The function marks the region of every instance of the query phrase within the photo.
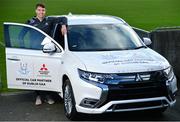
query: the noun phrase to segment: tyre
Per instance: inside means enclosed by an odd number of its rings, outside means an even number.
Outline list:
[[[73,92],[72,87],[69,80],[66,80],[63,86],[63,93],[64,107],[64,111],[67,118],[71,120],[78,120],[80,117],[80,115],[77,111],[75,105],[75,101]]]

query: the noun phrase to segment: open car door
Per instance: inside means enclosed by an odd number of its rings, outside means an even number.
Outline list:
[[[56,91],[60,91],[60,87],[59,83],[60,81],[60,77],[59,73],[61,73],[61,57],[63,53],[63,50],[61,46],[57,44],[54,40],[38,28],[29,25],[16,23],[4,23],[4,37],[6,45],[6,66],[7,76],[8,88],[22,89],[37,90]],[[48,42],[48,41],[53,43],[55,46],[60,51],[58,51],[51,53],[45,53],[41,50],[44,48],[42,44]]]

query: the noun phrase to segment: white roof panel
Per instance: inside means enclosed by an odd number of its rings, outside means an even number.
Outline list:
[[[126,22],[120,18],[114,17],[115,16],[100,15],[66,15],[64,16],[68,18],[68,25],[76,25],[91,24],[109,24],[118,23],[116,24],[120,23],[122,24]],[[57,17],[59,16],[55,16],[53,17]]]
[[[89,24],[106,24],[119,23],[123,23],[119,18],[119,20],[113,17],[108,16],[104,16],[90,15],[75,16],[71,15],[73,16],[67,16],[68,20],[68,25],[74,25]]]

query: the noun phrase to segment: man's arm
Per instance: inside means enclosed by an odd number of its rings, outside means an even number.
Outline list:
[[[57,23],[62,25],[60,32],[63,34],[61,35],[65,35],[67,32],[67,18],[65,17],[59,17],[55,19],[53,19],[53,22],[54,24]]]
[[[62,35],[65,35],[67,32],[67,18],[65,17],[60,17],[59,19],[59,23],[62,25],[61,30]]]
[[[66,25],[62,25],[61,30],[62,35],[65,35],[67,33],[67,29]]]

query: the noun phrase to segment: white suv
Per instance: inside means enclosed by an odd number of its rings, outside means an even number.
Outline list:
[[[151,43],[150,39],[146,38],[142,41],[129,25],[123,20],[117,17],[100,15],[68,15],[68,31],[67,35],[63,36],[59,32],[61,25],[55,24],[52,30],[51,37],[40,30],[30,25],[14,23],[4,23],[4,34],[6,45],[6,58],[7,72],[8,88],[35,90],[57,91],[64,100],[65,115],[70,119],[74,119],[78,117],[79,113],[97,114],[101,113],[110,112],[131,111],[154,109],[161,111],[165,111],[168,106],[172,106],[176,102],[175,98],[175,94],[177,90],[176,79],[171,66],[166,59],[146,46]],[[26,34],[24,36],[22,30],[26,30]],[[55,18],[59,16],[51,16],[51,18]]]

